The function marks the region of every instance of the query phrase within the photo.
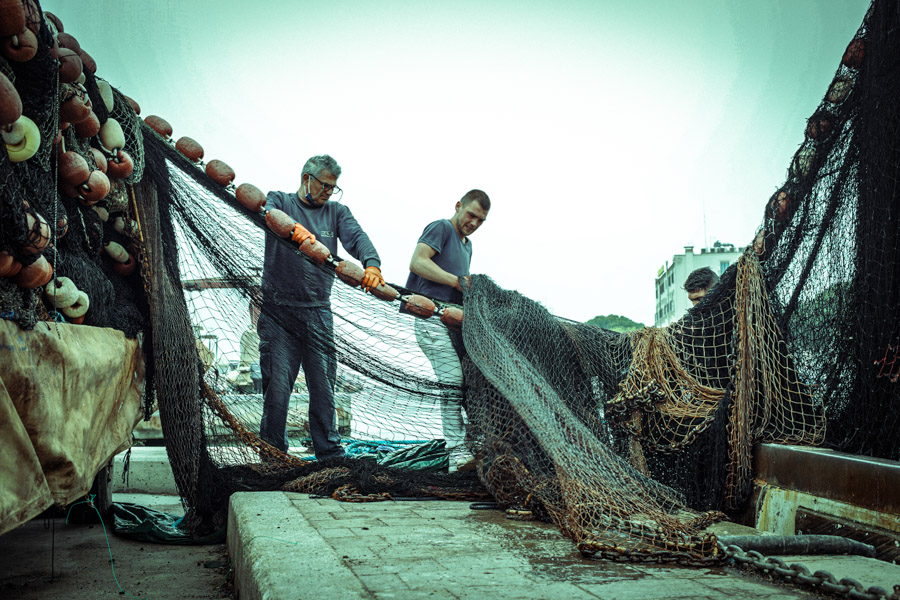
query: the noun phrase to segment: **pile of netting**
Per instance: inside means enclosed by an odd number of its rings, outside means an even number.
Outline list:
[[[752,490],[752,448],[760,442],[823,444],[843,451],[900,459],[900,315],[900,229],[897,216],[900,157],[900,12],[897,2],[875,2],[846,52],[823,101],[808,122],[805,141],[791,163],[787,180],[766,204],[763,223],[748,250],[696,307],[670,326],[622,334],[554,317],[536,302],[495,285],[487,276],[472,276],[464,292],[461,332],[439,316],[448,305],[438,302],[434,316],[424,319],[402,309],[411,292],[395,284],[396,297],[380,298],[345,283],[334,272],[342,257],[317,258],[268,228],[264,209],[255,213],[236,200],[233,187],[214,182],[202,168],[132,114],[117,117],[130,124],[127,151],[142,158],[143,172],[128,182],[122,216],[135,224],[144,294],[138,303],[147,359],[147,411],[158,405],[171,465],[187,511],[185,522],[199,537],[223,525],[229,495],[240,490],[290,490],[358,501],[394,498],[492,498],[502,507],[556,523],[587,554],[609,558],[700,563],[721,559],[709,525],[742,508]],[[259,438],[263,399],[254,372],[259,342],[255,319],[267,309],[259,293],[266,236],[274,236],[328,276],[337,368],[335,396],[337,424],[349,457],[309,461],[308,390],[301,372],[291,393],[286,433],[291,451],[284,453]],[[466,444],[477,458],[474,473],[402,469],[383,458],[411,448],[428,447],[443,438],[441,404],[461,402],[467,415]],[[464,385],[443,383],[417,341],[416,322],[436,336],[453,336],[461,357]],[[90,236],[79,232],[79,245],[90,249]],[[322,284],[300,277],[297,288]]]
[[[163,411],[165,431],[180,487],[200,526],[204,518],[221,514],[223,500],[236,489],[287,489],[354,499],[406,496],[476,497],[486,490],[500,505],[555,522],[587,555],[693,562],[717,559],[715,537],[703,531],[727,511],[739,511],[751,492],[753,445],[763,442],[825,444],[846,451],[898,459],[897,367],[900,248],[896,221],[898,157],[898,10],[895,3],[875,3],[853,39],[789,169],[787,182],[771,197],[755,242],[698,306],[670,326],[619,334],[553,317],[536,302],[497,287],[486,276],[473,276],[464,295],[462,335],[465,384],[460,390],[441,384],[415,340],[413,316],[398,310],[401,301],[387,302],[336,281],[331,292],[338,370],[336,399],[339,427],[348,438],[378,444],[405,444],[441,438],[439,402],[447,398],[463,402],[467,412],[467,445],[477,456],[477,478],[395,470],[361,458],[309,463],[268,446],[257,437],[262,399],[242,377],[240,338],[252,328],[251,315],[258,309],[264,228],[263,214],[248,215],[227,191],[208,182],[199,171],[153,135],[147,135],[148,172],[143,199],[155,194],[157,210],[143,217],[145,242],[160,262],[150,265],[156,343],[156,386]],[[306,444],[304,385],[298,381],[288,420],[288,436],[299,446]],[[159,332],[179,320],[179,346]],[[232,356],[231,375],[214,364],[223,355]],[[437,332],[446,326],[435,317],[425,322]]]

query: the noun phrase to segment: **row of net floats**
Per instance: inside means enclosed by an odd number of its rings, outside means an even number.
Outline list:
[[[235,199],[247,211],[264,217],[267,227],[278,237],[291,239],[297,243],[299,250],[317,264],[329,266],[341,281],[353,287],[362,287],[364,272],[362,267],[352,262],[334,258],[328,248],[314,238],[308,230],[283,211],[276,209],[265,210],[266,195],[257,187],[249,182],[234,186],[235,172],[226,162],[216,159],[203,163],[204,151],[201,144],[189,136],[183,136],[174,142],[172,136],[173,128],[167,120],[156,115],[150,115],[143,119],[147,126],[175,147],[177,151],[205,173],[208,177],[234,194]],[[439,306],[430,298],[417,294],[402,294],[393,287],[385,283],[367,290],[375,297],[386,302],[400,301],[408,312],[419,318],[430,318],[439,313],[441,322],[450,328],[460,331],[464,312],[457,306]]]

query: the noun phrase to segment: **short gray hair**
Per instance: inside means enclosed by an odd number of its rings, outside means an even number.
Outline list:
[[[330,171],[337,179],[341,174],[341,166],[329,155],[325,154],[311,157],[307,160],[302,169],[301,176],[305,174],[309,174],[315,177],[321,176],[322,172],[326,170]]]

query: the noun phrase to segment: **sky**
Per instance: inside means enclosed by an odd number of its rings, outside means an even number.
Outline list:
[[[417,1],[239,2],[224,0],[90,0],[43,0],[42,8],[55,14],[98,64],[97,75],[140,103],[142,116],[157,114],[172,123],[175,139],[188,135],[203,144],[206,160],[222,159],[236,171],[236,184],[249,182],[264,190],[297,190],[302,165],[309,156],[328,152],[342,165],[343,199],[379,250],[386,280],[404,285],[415,242],[428,222],[452,216],[455,203],[470,188],[484,189],[493,203],[487,220],[473,236],[472,272],[490,275],[500,286],[521,292],[560,316],[580,321],[612,313],[652,325],[655,307],[654,280],[659,268],[687,245],[710,246],[716,241],[748,245],[762,219],[765,202],[785,179],[790,159],[802,143],[805,124],[821,100],[868,7],[868,0],[765,0]]]

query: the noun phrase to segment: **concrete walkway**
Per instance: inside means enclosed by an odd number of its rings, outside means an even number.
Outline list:
[[[507,520],[501,511],[471,511],[469,502],[436,501],[349,503],[286,492],[234,493],[229,506],[228,552],[235,565],[235,588],[242,600],[261,598],[269,600],[309,598],[350,599],[488,598],[563,599],[593,598],[614,599],[713,599],[764,598],[768,599],[821,598],[808,588],[764,581],[763,577],[731,567],[719,569],[623,564],[581,558],[573,542],[562,536],[558,528],[550,524]],[[175,494],[175,486],[164,448],[134,448],[129,475],[122,481],[122,455],[116,457],[113,485],[117,493]],[[900,580],[900,566],[862,557],[834,556],[780,557],[788,564],[801,563],[813,572],[823,568],[839,579],[847,577],[860,581],[865,587],[880,586],[892,594]],[[721,529],[735,525],[715,525],[718,534],[745,534],[749,531]]]
[[[349,503],[286,492],[236,493],[231,498],[227,546],[235,565],[235,589],[241,600],[257,599],[278,600],[314,598],[347,599],[557,599],[710,599],[761,598],[776,600],[814,597],[806,592],[757,580],[721,569],[622,564],[582,558],[572,541],[562,536],[556,527],[544,523],[507,520],[501,511],[471,511],[469,502],[427,501]]]

